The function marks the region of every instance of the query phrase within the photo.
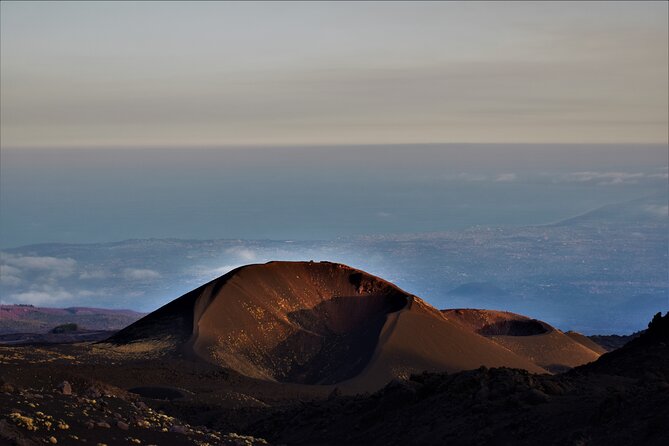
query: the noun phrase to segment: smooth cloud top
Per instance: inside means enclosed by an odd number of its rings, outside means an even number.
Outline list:
[[[518,176],[514,173],[506,173],[498,175],[495,181],[500,182],[511,182],[517,180]]]
[[[68,258],[45,257],[31,256],[17,256],[3,253],[0,258],[4,267],[13,267],[12,271],[16,273],[20,270],[38,270],[50,275],[62,277],[66,277],[73,274],[77,263],[74,259]]]
[[[233,247],[225,250],[226,254],[229,254],[235,256],[241,260],[247,261],[251,261],[256,260],[257,256],[255,252],[249,248],[239,247]]]
[[[654,181],[666,179],[667,175],[662,173],[658,174],[657,173],[629,172],[607,172],[586,171],[582,172],[575,172],[564,175],[555,180],[557,182],[569,182],[592,183],[599,185],[608,185],[633,184],[643,180],[647,180]]]
[[[669,205],[648,205],[644,207],[645,211],[655,216],[660,217],[665,217],[669,216]]]
[[[148,269],[138,269],[128,268],[123,270],[122,277],[129,280],[144,281],[149,280],[153,280],[157,279],[161,277],[160,273],[154,270]]]

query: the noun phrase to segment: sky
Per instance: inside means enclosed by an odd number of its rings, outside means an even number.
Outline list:
[[[668,143],[668,69],[667,2],[240,2],[5,2],[0,3],[1,148],[56,147],[126,147],[151,146],[433,143],[455,142],[506,143]]]

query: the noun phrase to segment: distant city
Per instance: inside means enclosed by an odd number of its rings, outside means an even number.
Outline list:
[[[434,233],[364,236],[327,241],[209,240],[148,239],[96,244],[44,244],[7,249],[2,252],[1,303],[30,303],[42,306],[99,306],[151,311],[184,293],[241,265],[276,260],[325,260],[345,263],[383,277],[440,308],[483,308],[513,311],[544,320],[564,330],[576,330],[585,334],[608,333],[630,333],[644,328],[652,314],[669,308],[668,250],[669,246],[669,224],[666,214],[666,195],[659,195],[608,206],[556,224],[506,228],[474,227],[466,230]]]

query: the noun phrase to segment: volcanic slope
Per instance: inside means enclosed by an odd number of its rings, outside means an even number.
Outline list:
[[[552,372],[559,372],[594,361],[604,352],[602,348],[584,336],[574,332],[564,333],[545,322],[509,312],[473,309],[452,309],[441,311],[449,320],[456,321],[476,333],[480,334],[523,357]]]
[[[657,314],[645,332],[620,349],[603,355],[596,361],[558,375],[532,375],[520,370],[483,368],[451,374],[429,373],[414,375],[408,380],[392,382],[380,391],[368,396],[340,396],[310,404],[299,404],[289,410],[273,413],[250,431],[273,442],[294,445],[435,445],[464,446],[475,445],[626,446],[630,445],[661,446],[669,444],[669,403],[669,315]]]
[[[176,354],[207,361],[256,379],[303,384],[337,385],[344,392],[376,390],[392,379],[423,371],[454,371],[477,368],[482,365],[514,367],[545,374],[546,369],[452,320],[420,299],[379,278],[344,265],[326,262],[271,262],[241,267],[190,292],[134,323],[108,340],[115,348],[147,355]]]

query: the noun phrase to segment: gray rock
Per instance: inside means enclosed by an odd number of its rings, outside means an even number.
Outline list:
[[[169,430],[169,431],[174,433],[185,434],[187,433],[187,429],[183,426],[177,425],[173,425]]]
[[[102,395],[100,391],[97,388],[93,387],[89,387],[86,392],[86,395],[90,398],[100,398]]]

